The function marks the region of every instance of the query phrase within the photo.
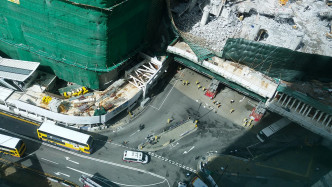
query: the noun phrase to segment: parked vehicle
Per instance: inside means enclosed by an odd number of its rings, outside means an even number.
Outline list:
[[[144,152],[132,151],[126,151],[128,150],[124,151],[123,160],[123,161],[128,162],[135,162],[145,164],[149,162],[149,158],[148,155],[143,153]]]
[[[267,139],[285,127],[291,123],[291,121],[286,118],[283,118],[263,129],[257,134],[257,138],[262,142],[266,141]]]

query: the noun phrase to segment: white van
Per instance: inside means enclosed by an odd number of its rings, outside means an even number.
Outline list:
[[[286,118],[283,118],[263,129],[257,134],[257,138],[262,142],[263,142],[271,136],[277,132],[291,123],[291,121]]]
[[[123,160],[123,161],[127,162],[131,162],[144,163],[142,164],[148,163],[149,159],[148,161],[148,155],[143,153],[144,152],[132,151],[126,151],[128,150],[124,151]]]

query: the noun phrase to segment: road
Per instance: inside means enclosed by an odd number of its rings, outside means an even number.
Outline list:
[[[221,113],[210,108],[206,102],[202,102],[203,98],[195,98],[187,94],[185,90],[175,86],[180,79],[172,77],[165,81],[165,86],[160,86],[153,95],[152,100],[142,113],[130,122],[117,128],[113,131],[105,131],[94,135],[96,149],[92,155],[86,155],[56,147],[37,140],[36,130],[38,126],[9,118],[5,116],[0,116],[1,128],[8,130],[25,141],[28,149],[25,157],[20,159],[4,155],[2,158],[16,162],[35,170],[51,174],[79,184],[78,179],[82,174],[92,176],[107,186],[176,186],[178,181],[189,181],[194,174],[190,171],[197,170],[198,160],[212,153],[231,154],[237,156],[248,158],[259,156],[273,148],[270,144],[260,145],[251,148],[249,153],[247,147],[258,143],[256,133],[274,120],[281,117],[268,112],[260,123],[252,128],[246,128],[229,120],[232,118],[224,118]],[[160,134],[166,127],[189,117],[199,119],[198,130],[161,150],[151,153],[151,162],[145,165],[134,163],[124,163],[121,159],[124,150],[132,149],[136,150],[139,144],[145,141],[146,136]],[[277,136],[272,143],[286,141],[291,142],[292,138],[299,139],[303,138],[303,130],[299,131],[300,127],[295,126],[288,136]],[[247,181],[244,179],[230,178],[226,183],[231,185],[232,182]],[[239,99],[244,97],[237,93],[228,90],[228,95],[233,96],[237,94]],[[140,123],[145,125],[144,130],[139,130]],[[172,123],[168,125],[167,120],[172,118]],[[127,141],[126,146],[121,143]],[[243,102],[244,109],[247,104]],[[186,177],[187,172],[191,177]],[[292,136],[293,132],[297,137]],[[304,163],[309,162],[303,159]]]

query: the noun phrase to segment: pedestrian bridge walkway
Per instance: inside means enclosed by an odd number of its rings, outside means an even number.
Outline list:
[[[281,82],[276,80],[239,63],[231,62],[215,56],[209,58],[201,61],[199,59],[187,44],[183,42],[178,42],[172,46],[168,46],[167,51],[175,55],[174,60],[207,76],[215,78],[227,86],[257,100],[264,102],[266,109],[279,114],[291,120],[313,132],[332,140],[332,107],[324,104],[308,96],[299,94],[299,93],[284,86]]]

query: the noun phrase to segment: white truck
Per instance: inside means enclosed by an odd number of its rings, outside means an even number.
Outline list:
[[[257,134],[257,138],[262,142],[263,142],[277,132],[291,123],[291,121],[286,118],[283,118],[263,129]]]

